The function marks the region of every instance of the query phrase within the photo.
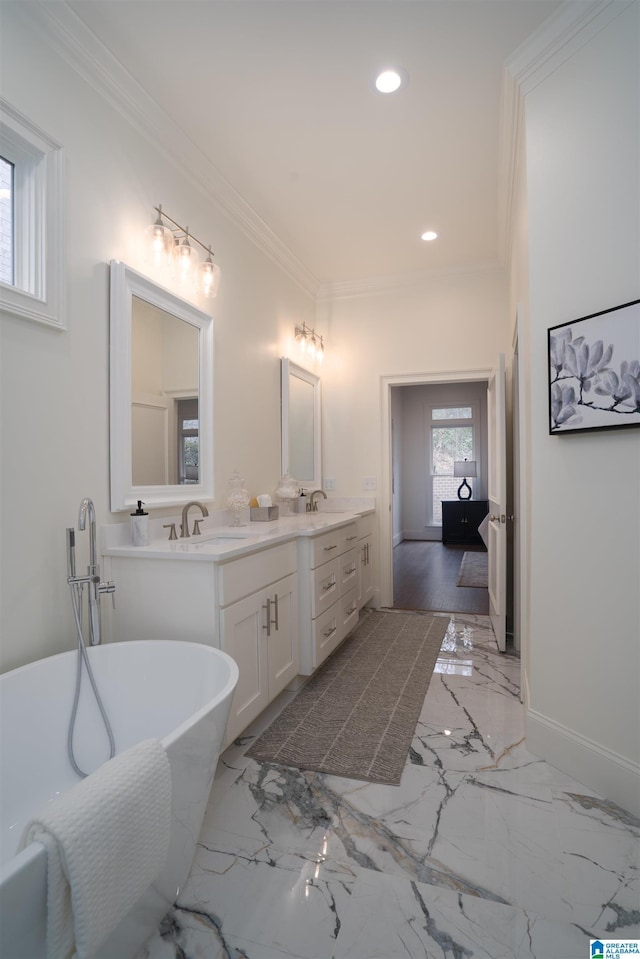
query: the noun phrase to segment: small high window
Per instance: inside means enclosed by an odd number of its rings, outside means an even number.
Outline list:
[[[14,253],[15,219],[13,199],[14,195],[14,164],[0,155],[0,281],[7,284],[14,285],[15,281],[14,266]]]
[[[0,307],[12,314],[65,329],[64,303],[65,267],[63,151],[59,145],[6,102],[0,98]]]

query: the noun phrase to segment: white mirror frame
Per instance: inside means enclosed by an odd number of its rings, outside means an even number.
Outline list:
[[[115,512],[135,507],[137,500],[142,500],[148,508],[181,505],[192,500],[212,501],[214,497],[213,464],[213,381],[214,357],[213,318],[196,307],[121,262],[113,260],[111,264],[110,343],[110,430],[111,510]],[[190,485],[134,486],[132,482],[132,380],[131,361],[132,301],[135,296],[190,324],[198,329],[199,353],[199,483]]]
[[[321,382],[318,376],[291,361],[285,357],[281,358],[281,423],[282,473],[283,477],[290,472],[289,414],[290,394],[290,377],[297,377],[313,386],[313,449],[314,477],[293,476],[304,489],[322,489],[321,440]]]

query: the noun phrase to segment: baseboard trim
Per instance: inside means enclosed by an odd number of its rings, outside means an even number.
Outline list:
[[[574,778],[607,799],[635,815],[640,817],[640,766],[582,736],[529,707],[526,711],[526,741],[528,750]]]

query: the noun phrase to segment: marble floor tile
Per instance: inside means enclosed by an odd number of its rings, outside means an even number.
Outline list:
[[[139,959],[413,959],[418,956],[430,959],[581,959],[588,955],[589,937],[640,938],[640,822],[526,751],[519,687],[520,665],[517,657],[499,654],[486,616],[451,616],[441,653],[425,699],[399,787],[387,786],[257,762],[244,755],[268,719],[263,716],[220,759],[191,875],[176,904]]]

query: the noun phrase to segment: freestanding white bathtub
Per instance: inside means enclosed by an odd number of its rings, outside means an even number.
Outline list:
[[[168,858],[160,877],[136,903],[96,955],[96,959],[132,959],[173,904],[190,871],[238,676],[237,664],[223,652],[204,645],[177,641],[130,641],[92,647],[88,651],[94,675],[113,729],[117,754],[148,738],[160,739],[169,757],[172,781],[172,824]],[[67,758],[67,730],[73,702],[77,653],[69,651],[0,675],[0,806],[2,813],[0,840],[0,955],[5,959],[39,959],[45,955],[46,890],[46,853],[38,842],[16,853],[25,823],[49,801],[79,781]],[[93,771],[109,758],[109,742],[84,669],[74,740],[76,761],[84,771]]]

